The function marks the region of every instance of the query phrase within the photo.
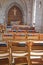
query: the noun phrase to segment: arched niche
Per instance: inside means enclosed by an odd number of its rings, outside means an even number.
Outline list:
[[[26,13],[27,11],[26,11],[27,10],[26,7],[24,7],[21,2],[21,4],[20,3],[14,2],[9,4],[9,5],[7,5],[6,9],[5,9],[5,24],[7,24],[8,21],[8,13],[10,9],[14,6],[18,7],[22,14],[22,24],[25,24],[26,23]],[[23,6],[23,7],[22,7]]]
[[[11,7],[8,12],[8,20],[7,25],[10,25],[15,24],[19,25],[23,24],[23,14],[20,8],[15,5]]]

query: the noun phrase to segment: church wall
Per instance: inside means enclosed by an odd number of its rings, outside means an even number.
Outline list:
[[[43,0],[42,2],[42,17],[41,28],[41,32],[43,32]]]
[[[42,21],[42,6],[40,5],[40,1],[42,2],[42,0],[40,0],[36,0],[36,12],[35,21],[35,25],[37,32],[43,32],[41,31]]]

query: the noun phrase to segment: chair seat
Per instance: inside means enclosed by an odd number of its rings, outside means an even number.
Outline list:
[[[30,56],[30,59],[40,59],[42,57],[40,56]]]
[[[27,55],[29,53],[12,53],[12,56],[19,56],[19,57]]]
[[[41,59],[41,56],[30,56],[30,59]],[[14,58],[18,57],[18,55],[15,56],[14,54],[15,57]],[[19,57],[21,57],[20,55]]]
[[[8,56],[10,54],[8,53],[2,53],[4,54],[0,54],[0,58],[2,56],[3,57],[4,56]]]
[[[43,52],[31,52],[31,55],[43,55]]]

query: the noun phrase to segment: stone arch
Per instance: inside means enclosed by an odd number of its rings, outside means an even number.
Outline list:
[[[22,25],[23,23],[24,25],[23,20],[23,14],[21,10],[18,6],[15,5],[11,7],[8,12],[8,20],[7,24],[11,25],[11,23],[16,24]],[[16,12],[15,11],[16,14],[14,16],[14,8]],[[11,22],[11,21],[12,21],[13,22]]]
[[[26,16],[26,12],[27,8],[25,7],[24,9],[19,3],[15,2],[13,2],[9,4],[9,7],[8,5],[5,11],[5,18],[6,20],[4,21],[8,21],[7,16],[8,18],[8,12],[11,7],[15,5],[19,8],[20,8],[21,12],[22,10],[23,18],[23,22],[27,23],[25,21]],[[26,6],[26,5],[25,4],[25,6]]]

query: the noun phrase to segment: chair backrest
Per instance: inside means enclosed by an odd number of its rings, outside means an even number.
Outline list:
[[[32,50],[43,50],[43,41],[33,41]]]
[[[19,51],[21,52],[22,51],[26,52],[28,49],[26,43],[27,42],[14,42],[16,43],[12,42],[11,45],[11,47],[12,51],[16,51],[14,52]]]
[[[17,32],[14,36],[15,40],[26,40],[26,32]]]
[[[40,35],[40,40],[42,40],[43,42],[43,33],[41,34]]]
[[[0,53],[3,52],[4,52],[8,51],[8,47],[9,49],[8,44],[8,43],[2,41],[1,43],[0,41]]]
[[[2,36],[2,37],[4,41],[13,40],[13,35],[15,34],[11,33],[4,33]]]
[[[39,40],[39,33],[27,33],[27,39],[30,40]]]

